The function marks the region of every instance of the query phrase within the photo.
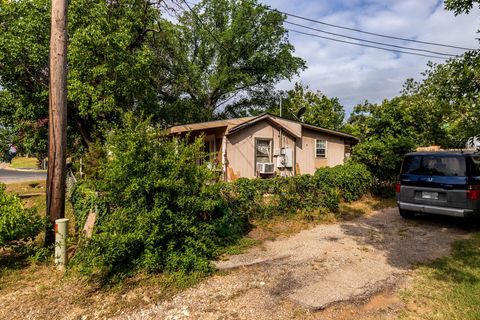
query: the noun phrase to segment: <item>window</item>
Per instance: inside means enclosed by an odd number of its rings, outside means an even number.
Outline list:
[[[465,158],[463,156],[447,155],[427,155],[423,156],[407,156],[403,163],[401,174],[427,175],[444,176],[465,176],[466,170]]]
[[[326,140],[321,140],[317,139],[316,141],[315,150],[315,154],[316,158],[325,158],[326,156],[327,148],[327,144]]]
[[[467,157],[466,159],[467,161],[468,175],[475,176],[480,176],[480,157],[475,155],[476,156]]]
[[[272,162],[271,157],[272,159],[272,140],[270,139],[256,139],[255,157],[256,163],[270,163]]]

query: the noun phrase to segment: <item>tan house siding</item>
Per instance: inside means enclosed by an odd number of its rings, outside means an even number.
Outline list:
[[[343,163],[344,159],[344,139],[336,136],[307,129],[303,129],[302,138],[297,144],[296,150],[298,167],[301,174],[313,174],[318,168],[327,166],[332,167]],[[315,154],[315,149],[316,139],[326,140],[327,143],[326,158],[317,158]]]
[[[233,134],[227,136],[227,153],[228,165],[238,177],[254,178],[256,174],[255,163],[255,139],[259,138],[272,139],[273,143],[272,148],[274,155],[278,154],[280,146],[280,133],[279,129],[274,127],[265,121],[262,121]],[[282,134],[283,140],[282,146],[294,149],[295,143],[294,139],[285,133]],[[276,164],[276,156],[272,157],[272,162]]]
[[[348,134],[286,119],[267,114],[258,116],[190,124],[171,127],[167,131],[170,135],[184,137],[188,135],[190,141],[202,135],[209,150],[212,154],[211,161],[218,163],[217,170],[222,169],[224,179],[233,180],[240,177],[251,178],[256,177],[256,140],[262,138],[272,140],[272,156],[271,161],[275,166],[277,175],[284,176],[290,176],[296,174],[314,174],[317,168],[337,166],[344,163],[346,146],[354,145],[358,141],[355,137]],[[281,147],[292,149],[292,168],[277,168]],[[326,157],[316,157],[316,139],[326,140]],[[283,139],[280,144],[280,135]]]

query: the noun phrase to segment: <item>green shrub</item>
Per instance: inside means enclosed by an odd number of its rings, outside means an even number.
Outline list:
[[[369,192],[372,187],[373,179],[371,174],[365,165],[357,163],[348,163],[344,165],[340,165],[330,168],[320,168],[315,173],[315,178],[318,182],[319,186],[329,186],[338,189],[344,201],[350,202],[358,199]]]
[[[123,127],[113,131],[107,138],[104,157],[97,160],[98,168],[92,179],[80,182],[72,192],[72,200],[78,227],[82,227],[89,212],[94,208],[98,214],[92,239],[81,239],[72,264],[78,270],[86,274],[98,275],[105,279],[112,279],[142,270],[149,272],[196,272],[205,273],[210,271],[210,260],[216,257],[225,246],[238,240],[249,229],[249,219],[266,219],[274,216],[300,214],[309,219],[337,210],[342,196],[347,201],[355,200],[369,190],[371,176],[363,165],[353,164],[318,170],[316,174],[293,177],[279,177],[271,179],[240,179],[232,183],[212,183],[216,174],[200,163],[205,157],[202,140],[174,139],[164,136],[161,130],[127,115]]]
[[[106,144],[110,156],[100,161],[99,170],[95,175],[96,179],[80,183],[73,192],[72,201],[79,226],[83,225],[90,210],[96,206],[99,212],[94,233],[91,239],[83,239],[72,262],[76,269],[87,274],[96,274],[106,279],[141,270],[149,272],[167,271],[206,272],[210,270],[209,262],[228,241],[236,239],[244,233],[247,226],[246,215],[239,211],[234,213],[229,207],[217,184],[210,182],[216,178],[214,173],[205,166],[197,164],[205,157],[201,138],[192,143],[179,139],[172,139],[163,135],[162,131],[148,124],[127,115],[123,128],[116,129],[108,136]]]
[[[34,239],[44,227],[44,220],[37,213],[35,209],[27,209],[23,207],[21,200],[18,196],[5,194],[6,185],[0,182],[0,247],[5,247],[27,242]]]

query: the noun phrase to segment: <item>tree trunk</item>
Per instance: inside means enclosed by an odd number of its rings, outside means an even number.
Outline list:
[[[50,83],[49,106],[49,141],[48,160],[46,214],[53,226],[55,225],[55,220],[64,217],[65,207],[65,184],[66,172],[65,168],[66,156],[67,114],[67,72],[66,67],[67,9],[67,0],[52,0],[51,30],[50,47]],[[47,230],[45,240],[46,245],[50,245],[54,243],[54,230],[50,226]]]

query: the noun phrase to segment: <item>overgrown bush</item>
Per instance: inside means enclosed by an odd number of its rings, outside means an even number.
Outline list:
[[[113,131],[107,138],[104,157],[98,161],[98,169],[91,179],[80,182],[72,192],[72,200],[78,228],[83,227],[88,214],[93,208],[98,214],[94,233],[91,239],[81,239],[72,263],[76,269],[87,274],[95,274],[105,279],[142,270],[149,272],[167,271],[206,272],[210,270],[210,262],[222,248],[243,236],[248,228],[250,219],[265,219],[275,216],[297,214],[311,218],[318,215],[337,210],[342,197],[347,201],[355,200],[368,191],[372,179],[364,165],[350,164],[333,168],[319,169],[315,175],[267,179],[240,179],[232,183],[212,183],[219,177],[206,166],[200,164],[205,157],[202,139],[191,142],[164,136],[161,131],[145,122],[139,122],[131,116],[127,116],[123,127]]]
[[[5,193],[6,185],[0,182],[0,247],[18,246],[24,244],[34,239],[44,227],[44,220],[37,213],[35,209],[27,209],[23,207],[21,200],[17,195],[10,195]]]
[[[372,175],[365,165],[352,162],[350,162],[344,165],[340,165],[330,168],[320,168],[315,173],[315,179],[320,186],[326,185],[338,189],[344,201],[350,202],[357,200],[364,195],[368,193],[371,189],[373,181]]]
[[[72,199],[78,221],[82,226],[89,211],[96,206],[100,209],[93,237],[81,241],[72,263],[79,271],[89,274],[93,273],[108,278],[116,275],[143,270],[151,272],[167,270],[197,271],[206,272],[210,269],[209,260],[213,258],[220,247],[243,234],[247,225],[246,216],[241,212],[232,212],[219,191],[219,186],[210,182],[216,178],[214,173],[205,166],[197,163],[204,158],[203,143],[200,139],[190,144],[184,140],[167,138],[159,130],[145,122],[140,122],[131,116],[127,116],[123,127],[115,130],[108,136],[106,146],[109,156],[103,159],[96,174],[96,179],[80,183],[73,192]]]
[[[306,175],[291,177],[278,177],[271,179],[240,179],[232,183],[225,183],[221,185],[222,194],[227,200],[231,209],[237,212],[245,213],[251,218],[265,219],[274,216],[292,214],[309,211],[319,210],[324,211],[337,211],[341,199],[348,202],[356,200],[370,191],[372,184],[372,177],[365,165],[353,163],[349,163],[331,168],[324,168],[318,169],[315,175]]]

